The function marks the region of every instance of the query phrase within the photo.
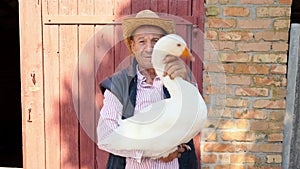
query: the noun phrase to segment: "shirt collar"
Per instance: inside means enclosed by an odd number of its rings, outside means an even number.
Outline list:
[[[146,83],[146,78],[139,70],[139,66],[138,68],[139,65],[138,64],[136,65],[137,79],[138,83],[143,86],[145,85],[146,86],[150,85],[151,86],[153,85]],[[153,82],[158,81],[160,81],[160,78],[157,76],[156,76],[153,81]]]

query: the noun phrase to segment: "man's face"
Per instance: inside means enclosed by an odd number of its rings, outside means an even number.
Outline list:
[[[133,38],[131,41],[131,48],[139,65],[140,71],[145,69],[152,68],[151,58],[154,45],[158,40],[158,39],[162,37],[164,33],[162,29],[158,27],[152,26],[141,26],[135,30],[133,34]]]

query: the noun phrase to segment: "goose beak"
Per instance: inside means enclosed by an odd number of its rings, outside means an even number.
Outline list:
[[[195,59],[191,54],[189,51],[189,50],[186,46],[180,57],[182,58],[186,58],[191,60],[194,61]]]

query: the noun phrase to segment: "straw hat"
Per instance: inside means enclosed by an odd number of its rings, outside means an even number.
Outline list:
[[[123,34],[125,41],[125,43],[131,54],[132,52],[130,45],[130,36],[131,38],[133,32],[139,27],[145,25],[156,26],[162,28],[167,34],[176,33],[174,21],[169,19],[160,18],[156,13],[150,10],[142,10],[136,14],[135,18],[127,18],[123,20],[122,26],[123,30]]]

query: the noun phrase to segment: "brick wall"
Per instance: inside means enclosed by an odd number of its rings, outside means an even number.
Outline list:
[[[205,33],[204,78],[203,83],[204,87],[203,94],[208,105],[209,111],[209,117],[205,128],[202,133],[202,145],[201,150],[202,162],[201,167],[205,169],[280,169],[282,161],[283,121],[285,113],[286,95],[286,86],[288,38],[289,33],[291,0],[206,0]]]

